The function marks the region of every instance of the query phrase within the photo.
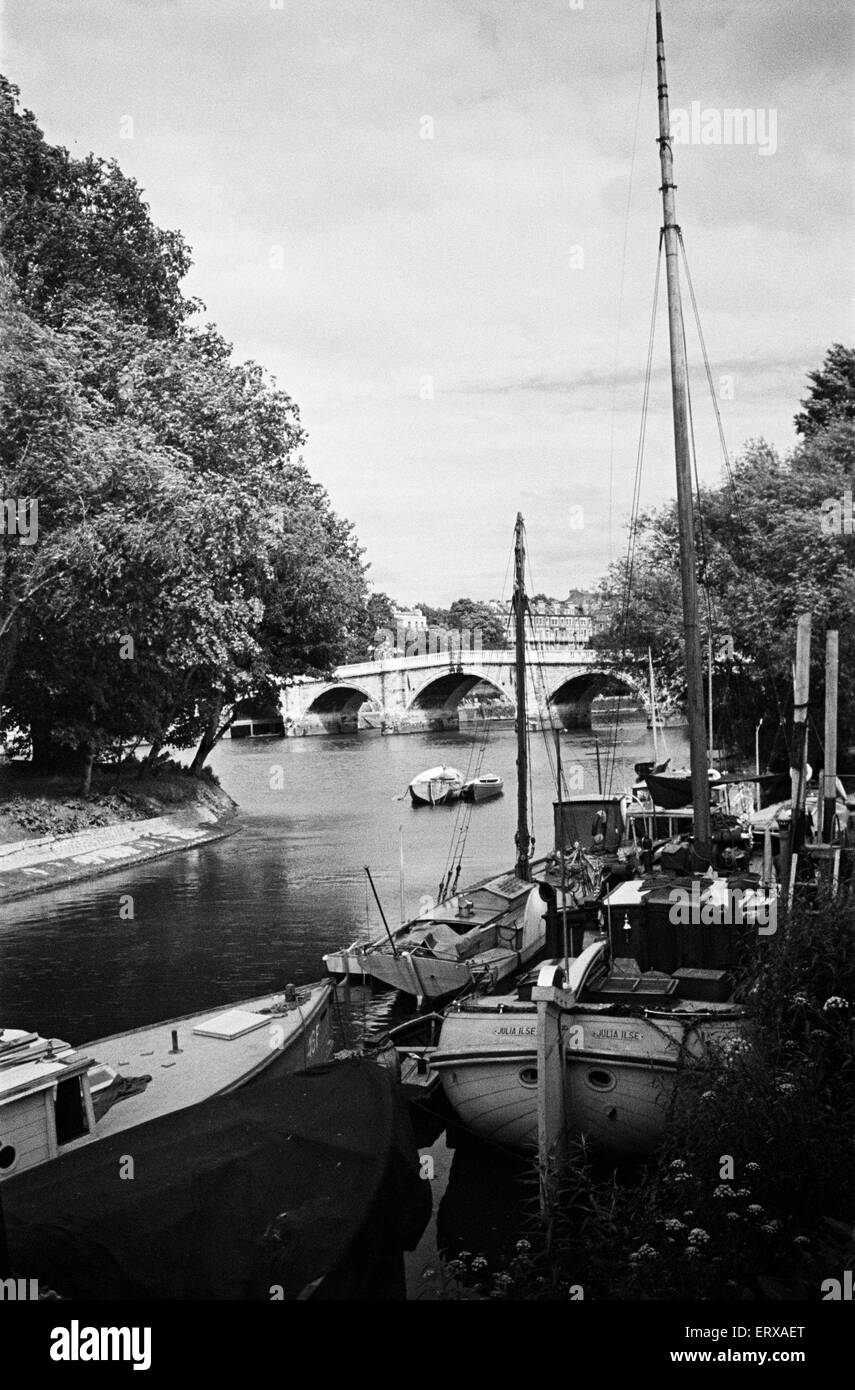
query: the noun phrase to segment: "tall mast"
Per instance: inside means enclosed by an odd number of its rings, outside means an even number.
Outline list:
[[[692,495],[692,475],[688,421],[688,377],[683,330],[679,268],[679,226],[677,222],[668,94],[660,0],[656,0],[656,25],[660,155],[664,220],[663,236],[665,246],[678,511],[685,660],[688,695],[687,710],[689,727],[695,859],[705,867],[711,862],[711,830],[707,743],[704,712],[703,671],[699,625]]]
[[[648,645],[649,687],[654,753],[654,759],[657,765],[659,761],[659,755],[657,733],[657,715],[653,665],[652,658],[652,650]]]
[[[515,625],[515,667],[517,702],[517,786],[518,820],[515,840],[517,851],[515,875],[523,881],[530,881],[530,863],[531,841],[528,820],[528,755],[526,701],[525,623],[527,603],[525,591],[525,535],[522,515],[518,513],[515,528],[515,575],[513,601]]]

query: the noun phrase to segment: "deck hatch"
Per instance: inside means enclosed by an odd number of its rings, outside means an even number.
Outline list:
[[[262,1026],[269,1026],[272,1020],[272,1016],[239,1009],[232,1009],[202,1022],[194,1026],[193,1033],[197,1035],[233,1040],[242,1036]]]

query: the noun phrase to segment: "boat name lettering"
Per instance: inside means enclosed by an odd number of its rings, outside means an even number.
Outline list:
[[[515,1036],[533,1036],[537,1030],[534,1025],[527,1026],[503,1025],[495,1028],[494,1033],[498,1035]]]
[[[633,1041],[640,1041],[642,1036],[641,1032],[637,1030],[627,1029],[604,1029],[592,1029],[592,1037],[618,1040]]]

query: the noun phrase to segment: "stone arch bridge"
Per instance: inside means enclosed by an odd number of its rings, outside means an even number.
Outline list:
[[[397,656],[338,667],[328,680],[297,680],[283,689],[281,697],[282,714],[288,734],[348,733],[372,728],[394,733],[459,727],[477,701],[491,700],[496,717],[504,713],[511,723],[516,713],[516,677],[513,650],[487,650],[464,652],[453,650],[407,656]],[[527,711],[532,717],[569,727],[590,727],[591,703],[598,694],[622,695],[622,708],[640,718],[649,714],[647,691],[631,676],[610,665],[586,647],[563,647],[551,652],[532,648],[527,664]]]

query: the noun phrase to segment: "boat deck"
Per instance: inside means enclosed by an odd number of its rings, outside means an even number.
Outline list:
[[[117,1101],[97,1122],[95,1132],[64,1146],[64,1152],[100,1138],[229,1091],[266,1068],[278,1057],[292,1051],[288,1068],[295,1071],[326,1059],[322,1020],[331,987],[324,983],[298,990],[298,1003],[286,1005],[280,992],[268,994],[225,1009],[204,1011],[86,1044],[79,1052],[108,1065],[123,1078],[152,1077],[144,1090]],[[177,1032],[178,1052],[172,1050],[172,1030]],[[265,1013],[261,1012],[282,1007],[285,1012]]]

